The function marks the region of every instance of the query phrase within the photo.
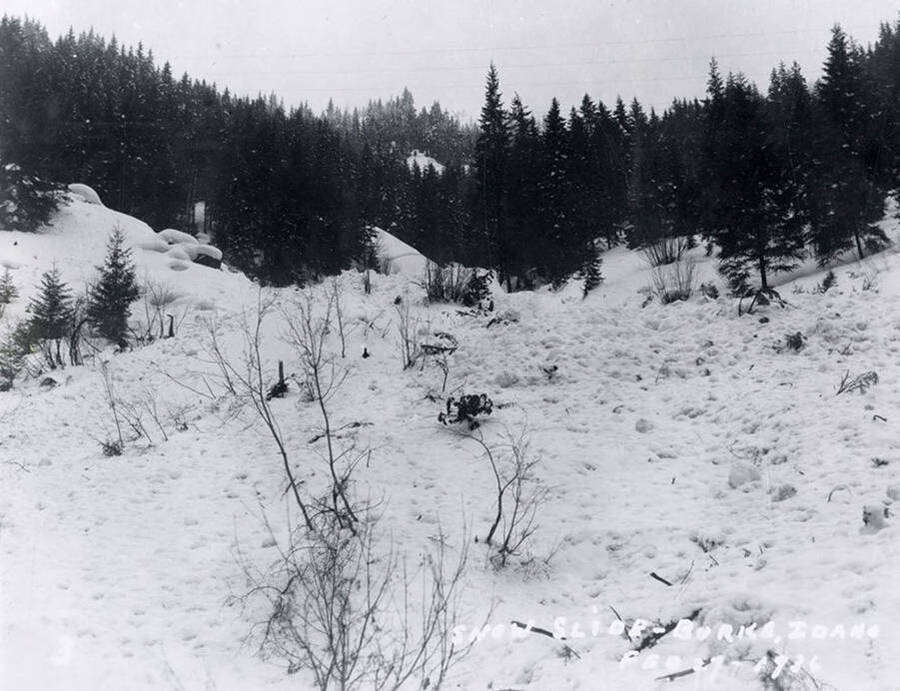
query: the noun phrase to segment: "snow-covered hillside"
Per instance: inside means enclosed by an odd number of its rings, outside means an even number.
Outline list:
[[[889,689],[898,687],[900,541],[894,503],[900,496],[900,329],[895,306],[900,296],[900,256],[893,251],[836,268],[837,285],[824,294],[815,291],[825,275],[808,266],[778,286],[789,306],[767,306],[741,317],[701,247],[696,250],[700,280],[717,282],[723,296],[664,305],[646,301],[647,269],[640,255],[619,248],[604,255],[604,284],[582,301],[579,287],[495,296],[495,312],[482,314],[453,305],[423,305],[416,265],[374,278],[370,295],[355,271],[338,277],[347,343],[343,359],[336,328],[327,345],[348,377],[329,402],[333,426],[372,454],[355,470],[356,493],[380,501],[382,547],[395,546],[413,566],[441,534],[456,555],[468,525],[470,550],[459,635],[461,642],[487,619],[490,625],[444,686],[463,689],[761,689],[760,668],[769,651],[785,656],[781,680],[792,674],[798,688]],[[218,346],[237,362],[246,348],[246,320],[258,305],[258,287],[241,275],[197,265],[173,271],[171,257],[140,247],[156,236],[145,224],[103,207],[75,201],[61,210],[52,228],[35,235],[0,232],[0,255],[23,295],[6,314],[19,318],[42,273],[56,261],[67,281],[80,285],[101,262],[109,231],[118,223],[134,250],[139,275],[174,287],[186,314],[175,337],[51,374],[59,385],[46,390],[33,378],[0,395],[0,684],[10,689],[313,689],[304,670],[289,676],[278,659],[259,659],[255,626],[269,614],[249,592],[246,569],[266,569],[287,541],[285,479],[278,450],[247,402],[227,393],[211,357],[210,326],[215,325]],[[493,568],[484,539],[495,511],[494,477],[478,444],[437,420],[446,396],[486,392],[495,406],[478,431],[498,450],[507,433],[528,429],[537,475],[547,492],[529,548],[503,569]],[[296,475],[311,492],[324,481],[317,409],[290,377],[288,395],[271,401]],[[117,396],[136,406],[155,404],[161,430],[145,415],[150,438],[130,443],[120,457],[104,457],[99,443],[113,433],[99,364],[106,361]],[[408,304],[422,343],[445,331],[460,343],[447,360],[447,388],[435,360],[402,370],[397,322]],[[289,375],[300,371],[296,356],[284,341],[285,317],[275,310],[262,325],[263,361],[272,384],[281,358]],[[843,376],[877,372],[866,390],[835,395]],[[306,292],[285,288],[270,295],[290,315]],[[644,630],[694,618],[649,646]],[[567,637],[564,641],[509,626],[514,619]],[[863,507],[887,507],[874,522],[863,523]],[[701,670],[657,681],[711,659]],[[392,244],[395,262],[414,254]],[[330,283],[311,289],[323,304]],[[801,348],[791,349],[786,338],[799,332]]]
[[[412,170],[414,166],[418,166],[419,170],[424,172],[426,168],[430,167],[434,169],[437,174],[444,174],[445,166],[432,157],[418,150],[413,150],[406,160],[408,167]]]

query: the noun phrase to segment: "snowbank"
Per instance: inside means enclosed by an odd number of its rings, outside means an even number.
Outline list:
[[[181,244],[194,245],[198,244],[198,240],[193,236],[187,233],[174,229],[164,229],[157,234],[169,244]]]
[[[88,203],[100,206],[104,206],[97,192],[87,185],[80,183],[73,183],[68,185],[68,190],[82,200]]]
[[[414,248],[383,229],[375,227],[375,240],[379,261],[383,263],[384,273],[398,273],[411,278],[421,279],[424,274],[427,261],[427,258]]]

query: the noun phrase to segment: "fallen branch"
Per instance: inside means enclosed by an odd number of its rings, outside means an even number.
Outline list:
[[[675,620],[664,625],[661,630],[655,630],[660,627],[654,627],[646,638],[642,640],[638,646],[634,648],[637,653],[654,646],[663,637],[675,629],[678,625],[680,620]],[[702,610],[698,608],[693,611],[686,619],[692,621],[698,617]]]
[[[672,586],[673,584],[660,576],[654,572],[650,572],[649,576],[662,583],[667,586]]]
[[[558,637],[550,631],[539,627],[535,627],[512,619],[511,623],[512,625],[525,630],[559,640],[566,640],[566,637]]]

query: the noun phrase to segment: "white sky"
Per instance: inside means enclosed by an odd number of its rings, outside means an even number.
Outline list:
[[[891,0],[623,0],[453,0],[270,0],[263,2],[228,0],[3,0],[2,12],[30,16],[42,22],[54,38],[72,26],[78,32],[92,27],[106,37],[152,49],[158,62],[171,61],[176,77],[185,72],[229,88],[238,95],[277,92],[288,106],[306,101],[317,112],[332,98],[338,106],[364,105],[370,98],[388,98],[409,86],[420,108],[436,99],[452,111],[477,118],[482,101],[484,78],[491,59],[497,64],[506,103],[516,91],[538,114],[545,112],[554,94],[566,108],[579,102],[585,91],[611,105],[618,94],[661,110],[675,97],[703,97],[709,57],[716,55],[723,72],[741,70],[766,88],[770,69],[780,60],[800,63],[809,82],[819,75],[831,26],[836,22],[863,45],[876,39],[879,22],[897,20],[899,6]]]

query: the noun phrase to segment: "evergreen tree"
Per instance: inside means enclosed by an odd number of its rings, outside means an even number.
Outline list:
[[[729,75],[724,88],[720,90],[714,64],[710,74],[705,173],[709,177],[705,182],[706,195],[705,235],[719,247],[720,269],[728,278],[733,290],[744,293],[752,273],[759,275],[759,293],[773,294],[768,280],[773,273],[793,269],[805,253],[805,239],[799,219],[786,210],[783,201],[777,199],[783,179],[779,173],[783,164],[765,145],[769,137],[764,101],[754,85],[742,75]]]
[[[507,290],[532,288],[533,271],[541,263],[541,229],[537,213],[538,209],[540,165],[540,139],[535,119],[516,93],[511,105],[511,139],[509,153],[508,197],[510,250],[507,256]]]
[[[483,234],[487,252],[487,266],[498,271],[501,282],[508,282],[508,264],[509,244],[506,236],[507,226],[507,182],[509,143],[509,131],[507,114],[502,104],[498,73],[492,62],[488,73],[485,90],[485,102],[481,112],[478,137],[475,146],[475,163],[473,169],[475,184],[475,197],[473,205],[473,214]]]
[[[8,304],[18,297],[18,291],[15,285],[9,268],[6,268],[2,276],[0,276],[0,305],[4,304]]]
[[[818,112],[814,127],[816,168],[811,185],[811,212],[812,242],[821,265],[854,247],[860,260],[869,252],[878,250],[888,242],[886,236],[875,224],[884,214],[884,191],[877,186],[878,172],[869,129],[872,119],[867,107],[873,97],[865,82],[861,52],[837,25],[833,30],[822,78],[817,85],[816,91]]]
[[[8,324],[0,336],[0,392],[11,389],[15,379],[24,367],[25,361],[25,356],[12,328]]]
[[[543,272],[545,279],[558,286],[582,266],[583,248],[573,229],[574,215],[572,211],[573,193],[569,168],[570,149],[566,124],[561,114],[558,100],[554,98],[543,123],[544,127],[541,135],[540,190],[539,214],[542,236]]]
[[[67,335],[71,323],[72,305],[71,293],[67,285],[63,282],[58,268],[54,266],[51,270],[43,274],[38,295],[32,299],[29,308],[31,315],[29,322],[30,337],[41,346],[48,365],[53,369],[64,364],[60,352],[61,342]]]
[[[130,306],[139,296],[134,267],[130,254],[130,250],[124,246],[124,238],[120,229],[116,228],[112,234],[107,246],[107,253],[104,265],[98,268],[100,276],[96,284],[91,288],[87,311],[88,322],[103,336],[118,345],[125,345],[130,313]]]

